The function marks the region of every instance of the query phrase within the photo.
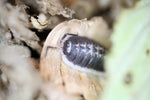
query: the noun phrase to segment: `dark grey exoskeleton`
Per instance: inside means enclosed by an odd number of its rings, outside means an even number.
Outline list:
[[[61,52],[63,60],[66,64],[70,65],[71,67],[81,71],[85,71],[90,69],[98,71],[104,71],[103,64],[105,51],[104,47],[99,44],[96,42],[86,37],[84,37],[73,34],[66,33],[62,38],[60,42]],[[49,48],[56,48],[54,47],[49,46],[48,48],[47,46],[47,51],[48,49]]]

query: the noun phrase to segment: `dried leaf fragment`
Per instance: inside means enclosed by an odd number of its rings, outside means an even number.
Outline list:
[[[28,24],[28,18],[26,14],[20,11],[22,9],[18,7],[14,7],[9,4],[5,3],[4,1],[0,1],[0,22],[1,20],[0,25],[4,28],[6,32],[10,30],[11,31],[13,35],[17,42],[18,41],[23,41],[28,45],[39,52],[40,54],[41,48],[41,47],[38,42],[39,40],[39,39],[34,32],[33,32],[27,28]]]
[[[48,14],[53,15],[51,16],[56,15],[61,15],[67,18],[71,18],[73,13],[75,12],[70,9],[66,7],[63,7],[63,5],[60,0],[31,0],[33,1],[29,0],[19,0],[21,1],[28,5],[33,7],[41,13]]]
[[[50,33],[44,45],[41,56],[40,67],[40,71],[46,80],[51,81],[49,82],[55,86],[53,87],[60,88],[66,91],[66,94],[79,94],[83,95],[86,100],[97,100],[103,90],[103,85],[104,85],[101,80],[103,80],[104,80],[104,77],[103,76],[99,77],[97,77],[94,75],[88,74],[84,72],[81,72],[72,68],[68,65],[63,62],[61,54],[59,50],[55,49],[50,49],[47,51],[46,52],[47,46],[58,47],[59,49],[60,45],[59,46],[61,38],[67,33],[76,34],[77,34],[80,36],[86,36],[93,39],[96,38],[92,36],[101,36],[103,35],[98,35],[100,33],[96,32],[95,33],[96,35],[88,35],[93,33],[88,33],[88,29],[93,26],[97,22],[93,20],[88,21],[86,20],[74,20],[76,19],[73,20],[64,22],[55,27]],[[106,28],[104,28],[104,30],[109,30]],[[102,25],[104,24],[100,22]],[[100,81],[99,78],[101,79]],[[71,86],[71,90],[70,88]]]

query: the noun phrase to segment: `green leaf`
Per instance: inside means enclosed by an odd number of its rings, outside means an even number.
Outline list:
[[[117,23],[115,25],[114,31],[112,36],[112,40],[113,44],[111,51],[108,55],[106,59],[106,68],[108,76],[108,83],[106,86],[102,100],[149,100],[150,98],[150,46],[150,0],[142,0],[133,8],[129,9],[122,12]]]

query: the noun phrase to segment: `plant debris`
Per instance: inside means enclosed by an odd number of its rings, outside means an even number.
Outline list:
[[[130,7],[134,6],[135,0],[131,0],[129,3],[129,0],[115,0],[115,3],[110,0],[0,0],[0,100],[86,100],[90,100],[90,99],[94,100],[98,99],[100,95],[103,91],[103,87],[106,82],[105,80],[98,77],[89,76],[85,73],[80,73],[76,71],[76,78],[70,76],[72,80],[68,78],[70,82],[66,83],[63,83],[59,80],[53,80],[56,78],[61,74],[57,68],[51,69],[55,71],[49,73],[45,73],[41,71],[43,65],[39,62],[43,63],[41,59],[46,45],[50,43],[56,44],[52,42],[58,39],[57,38],[62,36],[54,38],[48,38],[52,31],[55,36],[58,32],[59,35],[65,32],[73,32],[76,34],[82,35],[92,39],[100,43],[106,47],[104,48],[110,49],[112,45],[110,38],[111,34],[113,30],[113,24],[116,20],[121,9]],[[65,79],[74,73],[67,74],[63,69]],[[77,85],[76,79],[85,80],[87,81],[78,81],[80,84]],[[62,83],[62,84],[57,85],[52,82],[54,81],[57,83]],[[69,87],[70,83],[75,84],[71,87]],[[55,54],[54,57],[55,58],[60,55]],[[48,72],[50,69],[43,69]],[[56,58],[56,63],[60,64]],[[46,38],[49,43],[45,42]],[[80,85],[82,88],[82,90],[79,89]],[[99,84],[99,80],[103,85]],[[91,95],[90,91],[94,91]],[[51,79],[50,75],[54,76]],[[60,28],[56,30],[58,26]],[[53,31],[57,31],[56,34]],[[55,66],[49,66],[52,68]],[[54,74],[54,72],[59,72],[57,73]],[[86,86],[81,86],[84,84]],[[70,88],[69,92],[67,91]]]

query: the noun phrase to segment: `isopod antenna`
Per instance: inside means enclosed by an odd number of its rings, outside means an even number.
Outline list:
[[[48,46],[47,45],[46,51],[44,57],[45,59],[47,55],[49,49],[53,49],[60,50],[62,49],[58,47]],[[65,82],[62,74],[61,63],[60,64],[60,71],[62,79],[62,83],[64,87],[65,86]],[[62,59],[61,58],[61,60],[62,60]]]
[[[58,50],[62,49],[58,47],[48,46],[46,47],[46,51],[44,57],[45,59],[47,55],[49,49],[54,49]]]

